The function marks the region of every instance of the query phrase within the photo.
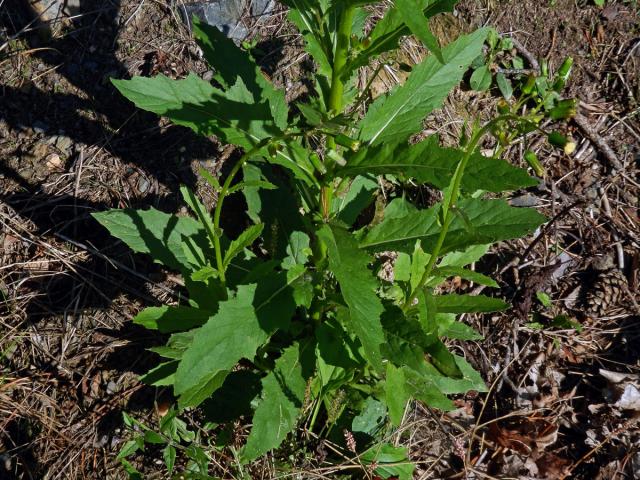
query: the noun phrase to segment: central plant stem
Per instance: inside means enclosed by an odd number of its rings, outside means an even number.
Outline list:
[[[327,107],[330,115],[337,115],[342,112],[343,106],[344,83],[342,77],[344,68],[348,59],[350,43],[350,38],[355,11],[355,6],[347,6],[342,13],[338,27],[336,45],[333,59],[331,85]],[[333,194],[333,185],[329,184],[322,187],[320,203],[322,211],[322,216],[325,221],[329,219],[331,205]],[[327,149],[335,149],[336,145],[335,140],[331,137],[327,137]]]
[[[465,169],[470,159],[483,136],[499,121],[514,118],[510,115],[504,115],[493,120],[475,132],[466,147],[464,155],[457,167],[452,182],[450,186],[448,200],[445,196],[444,212],[442,226],[437,240],[420,281],[412,292],[411,292],[403,306],[403,310],[407,310],[413,303],[419,291],[422,290],[428,281],[439,257],[446,237],[455,215],[455,207],[459,197],[461,184]]]

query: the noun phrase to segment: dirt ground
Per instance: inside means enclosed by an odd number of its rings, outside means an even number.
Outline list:
[[[193,173],[203,166],[218,175],[231,152],[212,139],[203,138],[136,109],[116,92],[107,79],[161,73],[178,78],[191,71],[207,76],[208,70],[170,0],[86,0],[75,18],[53,24],[51,35],[31,22],[19,0],[0,0],[0,399],[0,479],[125,478],[115,457],[127,437],[120,418],[123,411],[154,424],[155,402],[166,393],[144,386],[136,379],[158,360],[144,350],[161,339],[129,322],[142,307],[175,301],[181,290],[176,278],[146,258],[134,255],[108,235],[88,214],[110,208],[150,206],[173,212],[183,209],[177,189],[182,183],[197,188],[209,204],[214,201]],[[479,268],[500,280],[500,295],[515,305],[505,314],[464,318],[484,334],[486,340],[452,345],[481,371],[490,388],[489,394],[470,393],[457,399],[458,410],[446,415],[415,404],[394,440],[408,446],[417,465],[416,478],[565,478],[620,479],[640,478],[640,252],[640,18],[635,1],[609,1],[603,10],[587,0],[462,0],[455,15],[439,22],[444,36],[472,26],[489,25],[519,41],[519,55],[547,59],[553,70],[570,54],[577,62],[566,95],[580,99],[579,117],[562,127],[577,141],[577,151],[569,156],[548,148],[539,138],[531,141],[548,173],[539,187],[515,194],[511,200],[516,205],[536,206],[551,219],[535,236],[495,248]],[[284,13],[278,12],[265,19],[245,21],[260,41],[266,71],[294,99],[304,88],[299,74],[307,66],[298,39],[284,23]],[[435,128],[469,110],[483,114],[496,100],[491,94],[455,91],[443,111],[429,119],[426,128]],[[300,478],[328,478],[318,444],[309,438],[306,459],[289,467]],[[149,450],[136,460],[150,478],[163,478],[160,451]],[[211,474],[232,478],[234,470],[222,451]],[[273,478],[273,461],[252,469],[252,478]],[[522,146],[516,143],[507,155],[521,164]],[[247,431],[239,424],[235,433],[240,439]]]

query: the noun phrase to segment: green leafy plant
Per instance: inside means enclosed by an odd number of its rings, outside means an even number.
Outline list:
[[[486,388],[480,376],[465,359],[448,351],[443,339],[477,340],[481,336],[456,318],[459,313],[500,311],[509,305],[499,299],[481,295],[438,294],[440,285],[452,276],[496,288],[496,281],[469,268],[493,243],[529,234],[546,220],[533,209],[515,208],[499,197],[502,192],[537,185],[537,180],[501,159],[483,156],[478,148],[485,137],[504,131],[524,132],[536,127],[540,113],[525,117],[506,111],[483,126],[473,122],[457,148],[441,146],[437,135],[415,143],[409,140],[422,130],[425,117],[440,105],[480,54],[490,30],[480,29],[441,47],[429,28],[430,17],[452,10],[456,0],[397,0],[369,34],[361,31],[370,1],[287,0],[290,20],[297,26],[316,65],[315,90],[307,102],[288,106],[284,93],[267,80],[251,56],[214,28],[194,21],[194,32],[206,59],[216,70],[212,83],[191,74],[180,81],[160,76],[113,81],[117,88],[140,108],[162,115],[203,135],[214,135],[244,152],[221,183],[204,170],[202,176],[218,194],[212,214],[186,186],[181,192],[194,217],[173,215],[154,210],[114,210],[94,214],[98,221],[135,251],[151,255],[159,263],[182,274],[189,299],[184,304],[146,308],[133,321],[168,336],[167,344],[151,349],[165,360],[142,378],[147,384],[172,387],[179,410],[203,405],[238,416],[252,416],[252,428],[237,458],[245,464],[276,448],[306,414],[309,428],[327,436],[346,429],[371,439],[387,417],[392,425],[400,424],[406,404],[413,397],[441,410],[453,408],[447,395]],[[372,101],[356,88],[357,71],[375,58],[385,60],[404,36],[414,33],[432,53],[412,68],[405,83]],[[442,190],[442,201],[427,207],[408,201],[401,188],[387,193],[386,205],[376,201],[380,176],[395,176]],[[230,239],[220,225],[226,198],[243,193],[250,225],[236,238]],[[372,449],[364,458],[371,463],[401,460],[405,454],[389,446],[384,460],[374,458]],[[410,478],[412,467],[392,471],[401,478]],[[164,433],[167,446],[175,448],[180,439]]]

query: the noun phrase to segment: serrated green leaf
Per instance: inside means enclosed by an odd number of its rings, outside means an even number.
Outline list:
[[[431,255],[424,252],[421,245],[421,241],[416,241],[413,253],[411,257],[411,266],[410,283],[411,291],[415,291],[422,279],[426,267],[431,257]]]
[[[408,282],[411,278],[411,261],[412,257],[408,254],[401,252],[398,255],[394,264],[394,277],[395,281],[399,281]]]
[[[152,430],[147,430],[144,434],[144,440],[146,443],[157,444],[161,444],[166,443],[166,441],[164,437]]]
[[[189,74],[184,80],[174,80],[162,75],[151,78],[135,77],[130,80],[111,80],[118,90],[139,108],[167,117],[174,123],[188,127],[202,135],[215,135],[225,142],[250,149],[262,140],[281,134],[272,117],[269,104],[265,102],[255,103],[253,97],[239,76],[234,85],[224,92],[193,74]]]
[[[447,277],[458,276],[463,279],[482,285],[497,288],[498,286],[495,280],[481,273],[459,267],[450,267],[444,266],[434,269],[433,275],[437,277]],[[436,286],[434,285],[426,285],[429,286]]]
[[[413,178],[420,182],[430,184],[440,189],[446,188],[450,183],[457,166],[464,156],[464,152],[457,149],[440,147],[438,135],[432,135],[425,140],[416,144],[400,143],[386,143],[366,148],[362,148],[356,153],[346,156],[346,165],[336,169],[336,175],[343,177],[350,177],[367,172],[374,175],[399,174]],[[471,192],[482,190],[493,192],[518,189],[537,185],[538,181],[527,174],[526,170],[514,166],[503,160],[484,156],[477,151],[470,158],[462,180],[461,187],[464,191]]]
[[[252,413],[251,405],[260,394],[261,388],[261,377],[258,373],[248,370],[238,370],[231,373],[226,377],[222,386],[215,393],[211,398],[206,400],[201,406],[207,421],[221,424],[235,421],[242,416],[249,418]]]
[[[318,23],[317,19],[323,15],[325,10],[321,5],[319,9],[317,2],[311,2],[307,0],[288,0],[283,2],[291,7],[288,17],[291,22],[296,26],[304,38],[306,43],[305,48],[307,51],[317,63],[318,67],[318,73],[327,78],[331,78],[331,72],[330,53],[325,46],[328,42],[322,38],[321,33],[323,30],[322,26]]]
[[[215,68],[216,74],[215,78],[227,88],[235,84],[238,76],[241,78],[248,91],[252,93],[254,102],[268,101],[271,113],[276,125],[281,129],[285,129],[287,125],[287,117],[288,109],[283,90],[276,89],[260,70],[251,57],[244,51],[237,47],[233,41],[216,27],[208,25],[195,18],[193,25],[193,31],[208,63]]]
[[[469,35],[461,36],[442,50],[446,64],[442,64],[432,55],[415,67],[404,85],[396,89],[386,96],[378,98],[371,106],[360,124],[360,140],[369,144],[395,143],[407,139],[422,128],[422,121],[431,111],[440,106],[451,89],[461,81],[466,70],[475,57],[480,54],[488,29],[480,29]]]
[[[440,267],[464,267],[477,261],[484,256],[491,245],[475,245],[469,247],[464,250],[455,252],[451,252],[445,255],[441,260],[439,264]]]
[[[130,480],[141,480],[143,479],[142,475],[131,463],[124,459],[121,459],[121,463],[123,468],[127,474],[129,479]]]
[[[216,237],[219,235],[214,225],[211,217],[207,209],[199,200],[191,189],[183,185],[180,189],[181,194],[185,202],[195,214],[198,219],[203,226],[209,238],[211,248],[214,248]]]
[[[413,34],[433,53],[440,63],[445,64],[438,40],[430,30],[428,18],[422,12],[422,0],[395,0],[395,8],[399,11],[403,21]]]
[[[177,360],[173,360],[168,362],[164,362],[153,368],[139,378],[140,380],[147,385],[156,386],[164,386],[173,385],[175,381],[175,373],[177,369],[179,361]]]
[[[453,355],[458,368],[462,373],[462,378],[457,379],[440,375],[433,375],[432,380],[437,386],[438,389],[445,394],[452,394],[465,393],[471,390],[475,390],[481,392],[486,392],[487,388],[481,375],[463,358],[457,355]]]
[[[403,418],[406,405],[411,395],[406,390],[405,385],[406,381],[404,371],[400,368],[395,367],[392,363],[388,363],[387,366],[385,384],[385,398],[390,420],[393,426],[399,426]]]
[[[402,16],[397,8],[391,8],[379,22],[377,22],[374,28],[368,37],[370,45],[357,55],[355,59],[349,63],[349,71],[353,71],[358,68],[367,65],[371,59],[381,54],[394,49],[398,47],[398,43],[401,37],[411,34],[409,29],[405,24]],[[460,0],[420,0],[420,4],[424,17],[430,18],[440,13],[451,12],[456,4]]]
[[[140,441],[136,439],[137,440],[130,440],[125,443],[117,455],[116,459],[123,459],[133,454],[138,451],[142,447],[140,445]]]
[[[269,154],[267,146],[263,151],[262,154],[270,163],[279,165],[284,167],[291,171],[297,178],[303,181],[308,185],[319,185],[314,175],[315,171],[315,167],[310,160],[311,152],[304,147],[295,139],[279,143],[280,147],[274,155]]]
[[[532,232],[547,219],[534,210],[512,207],[502,200],[485,200],[471,198],[461,200],[456,208],[464,213],[465,217],[457,216],[453,219],[440,253],[464,249],[476,244],[481,245],[522,236]],[[410,252],[419,238],[422,242],[423,248],[428,251],[433,248],[441,228],[438,222],[438,213],[440,208],[439,204],[429,209],[412,212],[400,218],[385,219],[369,231],[360,243],[360,247],[379,252],[388,250]]]
[[[373,175],[357,175],[352,181],[347,192],[342,196],[335,196],[332,211],[337,214],[338,219],[348,225],[352,225],[356,220],[359,214],[373,201],[374,193],[378,190],[379,186]]]
[[[265,225],[260,223],[259,224],[255,224],[249,227],[231,242],[225,253],[223,262],[223,266],[226,270],[232,260],[246,248],[252,245],[255,240],[260,236]]]
[[[293,231],[289,237],[289,241],[285,251],[287,255],[281,264],[283,269],[289,269],[297,265],[305,265],[311,252],[310,245],[310,238],[306,233],[298,231]]]
[[[276,361],[274,370],[267,375],[262,381],[262,393],[253,418],[253,425],[246,444],[240,453],[240,459],[244,463],[254,460],[270,450],[279,446],[289,432],[295,428],[304,400],[308,379],[312,372],[307,351],[314,353],[311,345],[295,344],[285,350],[280,358]]]
[[[214,177],[209,171],[204,168],[200,168],[202,169],[199,169],[199,175],[213,188],[214,192],[218,193],[221,189],[221,186],[217,178]]]
[[[314,298],[314,286],[311,278],[307,273],[305,266],[301,264],[297,264],[286,270],[287,279],[291,286],[294,300],[297,306],[306,308],[310,308]]]
[[[191,239],[193,248],[197,250],[196,254],[203,262],[210,252],[205,253],[207,243],[205,231],[198,222],[191,218],[167,214],[152,208],[148,210],[137,210],[127,209],[93,213],[92,216],[108,230],[115,237],[123,241],[135,252],[149,254],[158,262],[176,270],[188,272],[199,266],[192,263],[193,256],[187,255],[184,246],[184,239]]]
[[[317,345],[317,356],[321,359],[328,365],[339,367],[345,370],[352,369],[359,364],[363,363],[363,360],[358,353],[358,347],[357,343],[343,328],[342,324],[339,320],[331,318],[324,322],[316,329],[315,334]],[[338,313],[338,318],[349,314],[343,306]]]
[[[498,72],[496,76],[496,83],[502,95],[506,100],[510,100],[513,95],[513,88],[510,80],[502,72]]]
[[[368,266],[370,259],[366,253],[358,249],[357,241],[348,231],[340,227],[324,225],[318,232],[318,236],[327,245],[330,269],[336,277],[343,297],[349,308],[349,320],[346,327],[350,332],[356,335],[362,344],[366,357],[376,369],[380,370],[382,366],[382,358],[380,352],[380,345],[384,340],[384,336],[380,322],[383,306],[376,293],[377,283]]]
[[[193,342],[184,353],[176,374],[175,393],[181,396],[181,406],[195,406],[220,387],[226,375],[241,358],[252,359],[257,350],[277,328],[286,328],[296,306],[289,283],[296,279],[287,279],[285,271],[270,276],[256,284],[240,285],[236,294],[226,301],[221,303],[218,311],[194,336]]]
[[[439,295],[434,297],[438,313],[474,313],[493,312],[503,310],[509,307],[509,304],[500,299],[489,297],[482,295],[467,295],[450,294],[446,295]]]
[[[423,370],[429,367],[438,375],[442,375],[432,366],[423,360],[420,370],[416,370],[412,368],[404,367],[406,382],[406,387],[411,393],[414,398],[423,402],[429,406],[445,411],[450,411],[454,409],[454,404],[445,395],[434,382],[432,377],[426,374]],[[461,393],[466,393],[466,390]]]
[[[258,180],[254,181],[240,182],[236,184],[228,190],[228,196],[239,191],[248,188],[256,188],[270,190],[274,190],[278,188],[270,182]]]
[[[426,348],[426,350],[430,357],[431,362],[444,377],[455,379],[462,378],[463,375],[458,366],[454,355],[450,353],[442,341],[438,339]]]
[[[183,306],[163,306],[161,307],[148,307],[136,315],[133,320],[133,323],[143,326],[148,329],[160,331],[162,333],[170,333],[178,331],[189,330],[196,327],[202,326],[215,312],[208,310]]]
[[[473,340],[479,340],[484,337],[469,326],[461,322],[455,320],[455,314],[444,314],[440,313],[436,315],[438,327],[438,335],[442,337],[453,339],[470,341]]]
[[[483,65],[475,70],[471,76],[470,81],[470,85],[473,90],[480,91],[485,91],[489,89],[491,85],[492,80],[492,76],[491,72],[487,66]]]
[[[369,395],[364,402],[364,405],[359,414],[353,418],[351,428],[353,432],[363,433],[370,436],[374,436],[384,426],[386,415],[386,408],[384,404],[373,397]]]
[[[175,465],[176,455],[176,448],[171,445],[167,445],[163,450],[163,459],[167,468],[169,475],[171,475],[173,471]]]
[[[411,480],[416,466],[409,460],[407,447],[396,447],[390,444],[378,444],[363,453],[360,458],[362,462],[368,465],[375,465],[374,473],[384,479],[396,478],[399,480]]]
[[[209,265],[207,265],[197,270],[191,274],[191,280],[195,282],[207,282],[219,278],[219,273],[217,269]]]
[[[243,191],[248,207],[248,213],[252,221],[264,223],[265,227],[262,237],[264,247],[272,258],[283,258],[287,256],[286,250],[291,232],[305,230],[299,210],[298,198],[289,185],[284,182],[281,177],[274,172],[270,164],[246,164],[243,168],[245,180],[252,180],[260,178],[265,178],[279,187],[275,190],[266,190],[254,188],[248,188]]]

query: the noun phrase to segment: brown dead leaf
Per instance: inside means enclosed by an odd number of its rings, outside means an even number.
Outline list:
[[[552,453],[544,453],[541,457],[535,460],[535,462],[538,468],[538,472],[541,478],[550,479],[548,480],[562,478],[570,474],[569,468],[572,462],[567,459],[562,458]]]
[[[518,417],[509,421],[506,426],[501,426],[496,422],[492,423],[489,430],[490,438],[502,447],[511,450],[527,455],[535,451],[541,451],[557,442],[558,431],[558,427],[545,419],[537,417]]]

